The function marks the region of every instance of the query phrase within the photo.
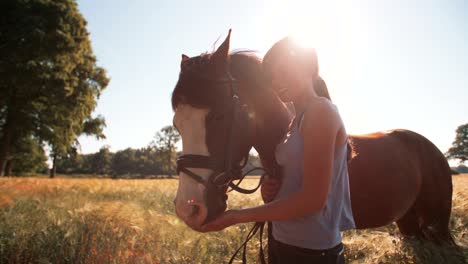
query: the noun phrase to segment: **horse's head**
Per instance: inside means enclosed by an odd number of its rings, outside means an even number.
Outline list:
[[[242,76],[231,75],[231,62],[229,52],[230,33],[220,47],[213,54],[205,54],[192,58],[182,55],[180,76],[172,95],[172,103],[175,113],[173,121],[182,138],[182,153],[177,162],[177,168],[179,176],[179,184],[175,204],[175,209],[177,216],[190,226],[195,228],[212,219],[225,210],[227,197],[226,192],[229,184],[241,174],[242,165],[248,157],[248,153],[252,146],[253,124],[246,106],[240,103],[238,95],[239,88],[243,83]]]

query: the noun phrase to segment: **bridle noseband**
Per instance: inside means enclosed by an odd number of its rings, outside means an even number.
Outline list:
[[[230,109],[232,109],[230,116],[231,118],[227,144],[224,157],[221,159],[211,156],[192,154],[181,155],[177,160],[177,173],[183,172],[194,180],[203,185],[208,189],[216,190],[220,192],[225,192],[228,187],[241,193],[248,194],[254,193],[260,186],[263,178],[263,174],[260,180],[258,186],[250,190],[239,187],[239,185],[246,175],[252,171],[262,168],[253,168],[242,176],[242,170],[247,164],[250,149],[243,153],[238,163],[233,161],[237,144],[234,141],[234,129],[240,118],[242,107],[238,94],[237,85],[237,80],[233,79],[229,73],[227,80],[215,80],[214,82],[222,84],[226,84],[230,85],[231,95]],[[197,168],[209,169],[214,172],[206,179],[190,170],[189,168]],[[254,132],[249,120],[247,127],[239,127],[239,129],[246,129],[249,135]],[[233,181],[237,179],[240,181],[235,184]]]

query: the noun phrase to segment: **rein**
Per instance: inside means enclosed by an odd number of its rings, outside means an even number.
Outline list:
[[[257,186],[252,189],[245,189],[239,186],[240,184],[250,172],[257,170],[264,170],[260,167],[254,167],[242,175],[242,170],[246,166],[248,158],[244,157],[242,165],[235,166],[228,172],[227,170],[223,172],[222,170],[224,166],[223,164],[208,156],[188,154],[180,156],[177,160],[177,167],[178,165],[177,173],[182,172],[186,173],[189,176],[196,181],[202,184],[207,188],[212,187],[219,189],[226,187],[226,186],[232,188],[228,192],[233,190],[245,194],[251,194],[258,190],[263,180],[265,174],[262,175]],[[208,181],[191,171],[187,168],[195,168],[212,169],[213,172]],[[223,183],[222,180],[225,180],[221,177],[227,174],[230,175],[241,175],[240,177],[235,177],[239,179],[237,183],[234,183],[234,177],[230,177],[227,182]]]
[[[237,163],[233,162],[232,158],[234,154],[235,146],[233,130],[238,121],[242,106],[241,105],[237,88],[234,84],[238,82],[228,74],[229,79],[225,80],[215,80],[215,82],[223,84],[229,84],[232,96],[231,99],[231,119],[227,146],[223,160],[217,159],[211,156],[192,154],[181,155],[177,160],[177,173],[183,172],[199,183],[203,185],[208,189],[214,188],[220,191],[227,187],[244,194],[250,194],[255,192],[261,185],[264,176],[262,176],[256,188],[250,190],[242,188],[239,185],[248,173],[254,170],[263,168],[254,168],[242,176],[242,170],[247,164],[249,154],[249,150],[241,156],[241,160]],[[188,169],[190,168],[200,168],[213,170],[213,173],[206,179]],[[236,179],[240,179],[237,184],[232,183]],[[250,131],[250,125],[245,129]]]

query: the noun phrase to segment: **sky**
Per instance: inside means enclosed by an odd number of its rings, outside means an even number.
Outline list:
[[[79,138],[82,153],[96,152],[104,145],[109,145],[112,151],[146,146],[161,128],[172,123],[173,114],[170,98],[178,77],[181,53],[193,56],[212,50],[223,41],[228,31],[232,28],[231,49],[249,49],[258,51],[261,56],[277,41],[288,35],[293,35],[306,46],[314,47],[318,53],[320,73],[327,83],[332,99],[338,107],[349,134],[361,134],[397,128],[410,129],[423,135],[433,142],[442,152],[446,152],[454,140],[457,126],[468,123],[468,2],[463,0],[387,1],[253,1],[239,0],[235,1],[103,0],[78,0],[78,6],[88,24],[88,30],[98,65],[105,68],[111,81],[101,96],[93,115],[102,115],[106,118],[105,141],[84,136]]]

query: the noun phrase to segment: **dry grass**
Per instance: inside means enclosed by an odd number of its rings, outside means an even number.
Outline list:
[[[158,180],[67,179],[61,178],[51,180],[44,178],[1,178],[0,183],[0,263],[222,263],[227,261],[250,229],[250,225],[238,225],[217,233],[199,234],[189,229],[174,216],[172,202],[178,182],[170,179]],[[345,232],[346,257],[349,263],[464,263],[468,255],[468,175],[454,176],[454,196],[451,226],[452,231],[462,253],[449,247],[440,248],[432,244],[409,239],[401,239],[395,225],[370,230]],[[259,194],[244,195],[232,193],[229,199],[230,207],[246,207],[260,204]],[[258,246],[256,240],[249,247],[249,262],[254,264]],[[255,180],[249,179],[247,184],[255,184]]]

